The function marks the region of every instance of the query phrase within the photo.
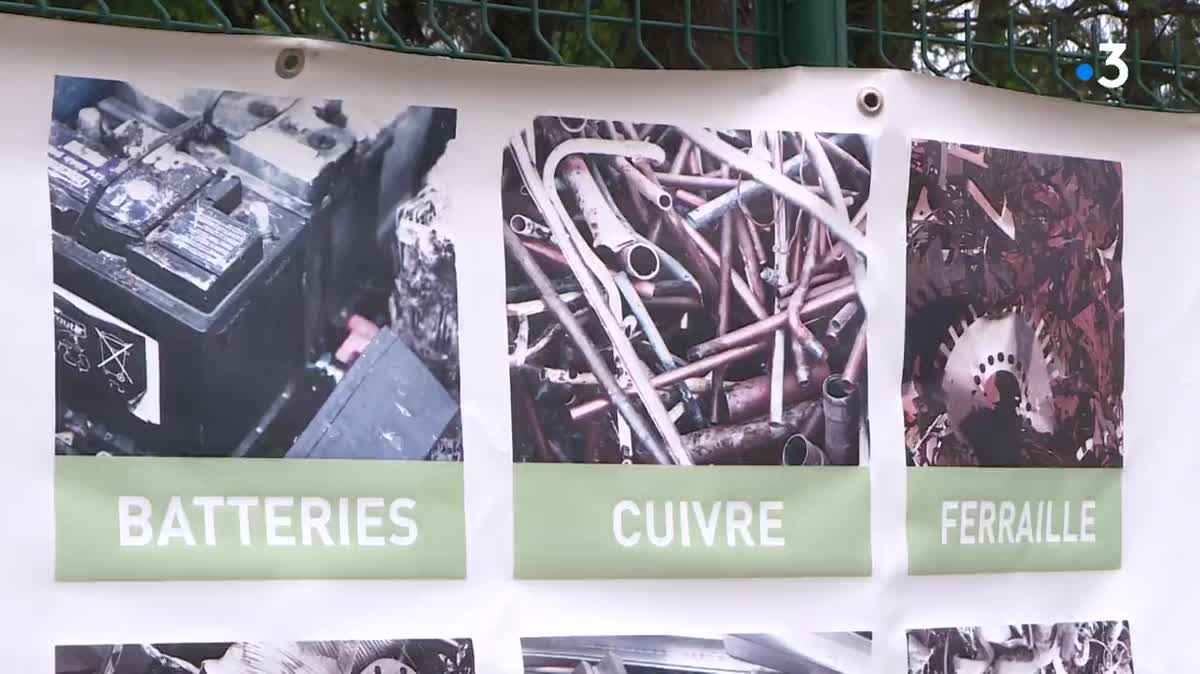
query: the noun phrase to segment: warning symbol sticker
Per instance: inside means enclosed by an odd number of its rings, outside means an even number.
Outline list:
[[[134,343],[123,341],[118,335],[96,327],[96,332],[99,338],[101,360],[98,365],[109,377],[110,385],[120,393],[126,392],[126,387],[134,383],[125,365]]]
[[[110,408],[126,410],[134,416],[151,423],[160,424],[158,342],[129,324],[62,289],[56,288],[54,292],[55,347],[58,358],[56,373],[57,386],[65,397],[90,409]]]

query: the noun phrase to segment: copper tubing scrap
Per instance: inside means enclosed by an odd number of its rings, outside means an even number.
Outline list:
[[[527,428],[539,460],[545,462],[567,462],[567,458],[558,448],[547,441],[537,414],[536,406],[524,381],[523,375],[519,369],[513,369],[510,374],[513,402],[523,421],[522,427]]]
[[[736,188],[741,180],[735,178],[715,177],[668,173],[656,173],[656,178],[665,186],[687,190],[728,190]],[[708,202],[704,198],[701,203]]]
[[[843,278],[848,279],[851,277],[843,273],[827,271],[823,272],[817,272],[819,265],[813,268],[815,272],[810,281],[810,288],[816,290],[821,286]],[[798,286],[798,280],[779,286],[778,293],[783,296],[788,296],[792,294]],[[805,297],[811,297],[815,296],[812,291]]]
[[[824,449],[829,460],[834,465],[856,465],[858,461],[860,396],[857,386],[840,375],[832,375],[825,379],[822,389],[822,408],[824,416]],[[683,446],[688,447],[685,437]]]
[[[682,189],[675,189],[675,197],[682,203],[695,207],[704,204],[707,200],[703,197],[692,192]]]
[[[504,233],[506,248],[522,268],[530,281],[539,288],[547,305],[567,331],[609,397],[638,439],[660,464],[671,464],[675,462],[620,386],[603,357],[589,338],[584,328],[554,290],[552,283],[522,244],[520,237],[506,227]]]
[[[826,337],[832,340],[837,341],[843,331],[850,323],[858,313],[859,307],[858,302],[851,302],[843,306],[830,320],[826,332]]]
[[[854,281],[849,275],[841,274],[832,280],[817,286],[811,286],[805,297],[805,305],[830,293],[846,287],[854,288]],[[790,306],[793,293],[791,295],[785,296],[780,303],[785,307]]]
[[[727,213],[723,219],[720,244],[719,293],[717,335],[723,335],[728,332],[730,323],[733,265],[733,252],[736,226],[731,215]],[[722,396],[715,395],[711,397],[710,419],[715,423],[719,423],[722,416]],[[723,385],[724,367],[714,368],[711,376],[713,391],[720,391]]]
[[[843,378],[852,384],[861,385],[865,370],[867,351],[867,342],[866,327],[864,323],[859,329],[843,370]]]
[[[766,295],[761,276],[761,262],[758,252],[761,242],[757,241],[750,224],[739,212],[733,211],[732,216],[735,227],[739,252],[744,264],[746,281],[756,299],[765,305]]]
[[[569,270],[569,266],[565,258],[558,248],[552,244],[537,240],[521,239],[522,245],[531,253],[543,261],[551,264],[563,270]]]
[[[707,374],[717,367],[728,365],[741,359],[758,353],[766,348],[767,344],[753,344],[737,348],[729,349],[713,356],[688,363],[677,368],[654,376],[650,383],[656,388],[664,388],[691,378]],[[571,408],[570,415],[572,419],[578,421],[606,411],[610,405],[610,401],[602,398],[582,403]]]
[[[688,352],[689,358],[698,362],[703,359],[730,349],[760,342],[770,337],[771,333],[784,327],[788,322],[788,311],[781,311],[766,318],[692,347]],[[857,294],[852,282],[805,302],[798,314],[801,320],[808,320],[855,299]]]
[[[639,194],[656,207],[664,211],[672,208],[673,202],[671,195],[656,182],[639,170],[627,158],[615,156],[611,158],[615,166],[620,173],[635,189]]]
[[[765,417],[737,425],[709,428],[684,435],[682,439],[685,448],[691,455],[695,464],[713,464],[773,445],[781,445],[804,425],[809,416],[819,409],[820,405],[814,402],[807,402],[785,409],[779,423],[773,423]]]
[[[728,422],[739,423],[767,414],[770,401],[770,378],[768,374],[733,384],[725,393],[728,410]],[[783,397],[785,406],[792,406],[804,400],[815,399],[820,393],[820,384],[830,374],[826,363],[818,363],[813,368],[813,374],[808,383],[802,385],[796,377],[784,377]]]

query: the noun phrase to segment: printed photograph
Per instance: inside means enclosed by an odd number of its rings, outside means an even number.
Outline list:
[[[670,635],[523,638],[521,642],[525,674],[857,674],[871,669],[871,632],[841,632],[837,633],[813,633],[789,637],[761,634],[688,636]]]
[[[56,78],[48,148],[49,203],[52,217],[54,342],[56,373],[56,454],[73,455],[462,460],[455,250],[448,224],[449,195],[438,163],[456,130],[456,111],[438,108],[361,106],[333,99],[283,98],[233,91],[151,87],[128,82],[62,77]]]
[[[903,391],[908,466],[1075,467],[1122,467],[1124,462],[1122,397],[1124,386],[1123,209],[1122,170],[1117,162],[922,140],[912,143],[907,242],[907,310]]]
[[[55,674],[282,674],[475,674],[472,642],[468,639],[446,640],[424,639],[418,640],[363,641],[338,641],[271,643],[250,642],[226,643],[87,645],[57,646],[55,656]]]
[[[1130,629],[1127,621],[1101,621],[1097,622],[1010,625],[991,627],[966,627],[908,630],[909,674],[1134,674]]]
[[[515,462],[637,464],[860,465],[867,461],[865,313],[854,280],[866,263],[861,254],[871,176],[871,147],[867,137],[849,134],[709,128],[543,116],[511,140],[503,158],[502,225],[506,249],[508,340]]]

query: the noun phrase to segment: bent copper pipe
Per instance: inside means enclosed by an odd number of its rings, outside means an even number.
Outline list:
[[[624,332],[620,319],[620,300],[611,275],[582,240],[582,236],[570,223],[570,218],[555,186],[555,175],[558,165],[574,153],[591,153],[603,155],[618,153],[629,156],[648,157],[660,162],[664,158],[662,149],[656,145],[637,141],[599,141],[588,139],[562,141],[550,152],[542,169],[541,183],[537,183],[536,176],[526,180],[532,192],[537,192],[535,203],[548,203],[553,211],[546,217],[552,233],[561,246],[569,246],[570,250],[564,250],[573,269],[578,272],[577,277],[613,347],[631,380],[646,412],[661,435],[666,446],[665,451],[671,462],[683,465],[690,465],[690,456],[683,450],[678,430],[650,382],[649,372]],[[509,145],[517,156],[518,167],[523,173],[536,171],[523,145],[515,141]],[[594,269],[595,277],[587,273],[587,268]]]
[[[779,423],[774,423],[764,417],[743,424],[710,428],[683,435],[684,446],[691,454],[695,464],[712,464],[780,443],[791,437],[820,406],[814,402],[794,406],[784,410]]]
[[[696,361],[730,349],[761,341],[768,338],[770,334],[786,325],[788,321],[788,312],[782,311],[758,321],[734,330],[723,336],[712,339],[692,347],[688,353],[688,357]],[[809,300],[802,305],[799,316],[802,320],[808,320],[816,317],[826,311],[837,308],[856,297],[856,289],[851,283]]]
[[[506,248],[524,271],[526,275],[542,292],[543,299],[574,342],[603,388],[611,403],[615,405],[641,443],[663,464],[673,463],[672,458],[620,386],[603,357],[588,337],[585,330],[565,303],[559,298],[550,281],[527,250],[523,246],[518,235],[506,229],[504,233]]]
[[[664,388],[692,378],[708,374],[714,368],[729,364],[758,353],[765,348],[766,344],[753,344],[727,350],[709,357],[682,365],[673,370],[655,376],[650,380],[655,388]],[[606,411],[611,404],[609,400],[601,398],[576,405],[569,410],[572,419],[578,421]]]

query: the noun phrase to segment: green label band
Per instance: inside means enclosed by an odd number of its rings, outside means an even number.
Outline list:
[[[651,578],[865,576],[871,573],[869,530],[869,471],[864,467],[787,467],[719,466],[693,467],[622,465],[515,464],[515,574],[521,578]]]
[[[908,469],[908,538],[910,574],[1040,571],[1104,570],[1121,568],[1121,471],[1117,469],[982,468],[921,467]]]
[[[57,576],[59,580],[143,580],[300,578],[464,578],[465,560],[462,464],[447,462],[231,459],[56,457]]]

